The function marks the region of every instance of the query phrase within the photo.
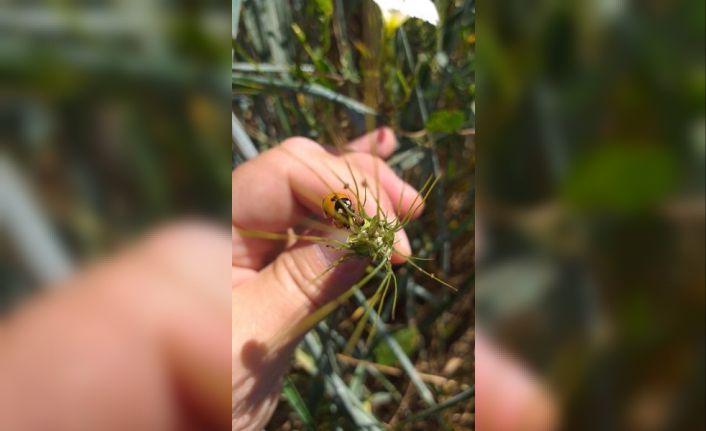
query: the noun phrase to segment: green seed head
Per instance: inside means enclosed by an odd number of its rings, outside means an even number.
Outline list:
[[[375,216],[368,218],[364,218],[362,224],[353,227],[347,240],[347,244],[351,251],[357,255],[371,258],[373,262],[380,262],[384,260],[389,260],[393,252],[394,246],[396,227],[396,223],[392,223],[380,216]]]

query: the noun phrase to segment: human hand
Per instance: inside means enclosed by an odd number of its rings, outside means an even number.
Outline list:
[[[154,430],[227,429],[230,394],[227,377],[230,367],[228,321],[230,317],[228,305],[227,235],[209,226],[189,222],[163,229],[114,257],[93,265],[20,309],[0,323],[0,430]]]
[[[332,154],[319,145],[304,138],[293,138],[239,167],[232,174],[233,206],[232,310],[233,398],[232,428],[236,430],[263,428],[273,412],[279,395],[279,385],[297,340],[293,340],[270,356],[267,347],[273,339],[295,326],[315,310],[344,292],[363,275],[366,262],[359,260],[349,260],[319,277],[343,252],[315,243],[302,242],[286,248],[284,242],[244,235],[243,231],[285,232],[298,224],[311,213],[321,214],[321,199],[336,188],[342,189],[341,178],[353,187],[353,180],[342,155]],[[374,145],[378,156],[385,158],[393,152],[396,145],[394,134],[384,127],[350,143],[348,148],[354,151],[345,155],[358,185],[368,184],[366,211],[374,215],[377,204],[371,196],[376,193],[377,177],[380,184],[379,202],[382,210],[389,217],[404,215],[419,199],[416,191],[396,176],[386,164],[371,154]],[[396,249],[400,253],[393,256],[392,261],[397,264],[412,252],[404,231],[398,231]]]

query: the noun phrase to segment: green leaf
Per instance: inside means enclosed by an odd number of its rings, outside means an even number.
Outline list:
[[[314,430],[314,421],[307,407],[300,394],[289,377],[288,375],[284,380],[282,390],[283,394],[288,402],[298,415],[303,422],[307,430]]]
[[[333,5],[332,0],[315,0],[318,8],[325,16],[327,18],[331,17],[331,16],[333,12]]]
[[[452,133],[458,130],[463,126],[465,119],[463,112],[455,110],[449,111],[437,111],[432,114],[426,123],[425,128],[430,132],[441,132]]]
[[[420,337],[417,327],[407,327],[396,331],[393,335],[393,337],[408,356],[412,354],[419,345]],[[375,361],[380,364],[385,365],[395,365],[398,363],[397,358],[387,343],[380,343],[374,350]]]
[[[668,149],[656,146],[615,144],[602,146],[589,153],[577,162],[564,181],[562,189],[564,200],[581,209],[605,210],[626,213],[642,211],[659,204],[670,192],[676,183],[678,174],[677,163],[673,155]]]

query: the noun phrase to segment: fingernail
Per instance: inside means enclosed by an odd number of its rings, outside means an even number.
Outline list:
[[[377,136],[376,140],[378,144],[380,144],[384,142],[386,133],[385,127],[380,127],[377,132]]]
[[[393,256],[393,264],[401,263],[407,259],[412,253],[410,243],[406,233],[402,230],[395,233],[395,242],[394,246],[395,252]]]

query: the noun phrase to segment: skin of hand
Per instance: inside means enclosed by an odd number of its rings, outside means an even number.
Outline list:
[[[30,301],[0,322],[0,430],[178,430],[227,429],[230,394],[227,378],[230,370],[229,343],[228,272],[226,265],[229,254],[227,234],[209,225],[190,222],[163,228],[113,257],[92,265],[69,280]]]

